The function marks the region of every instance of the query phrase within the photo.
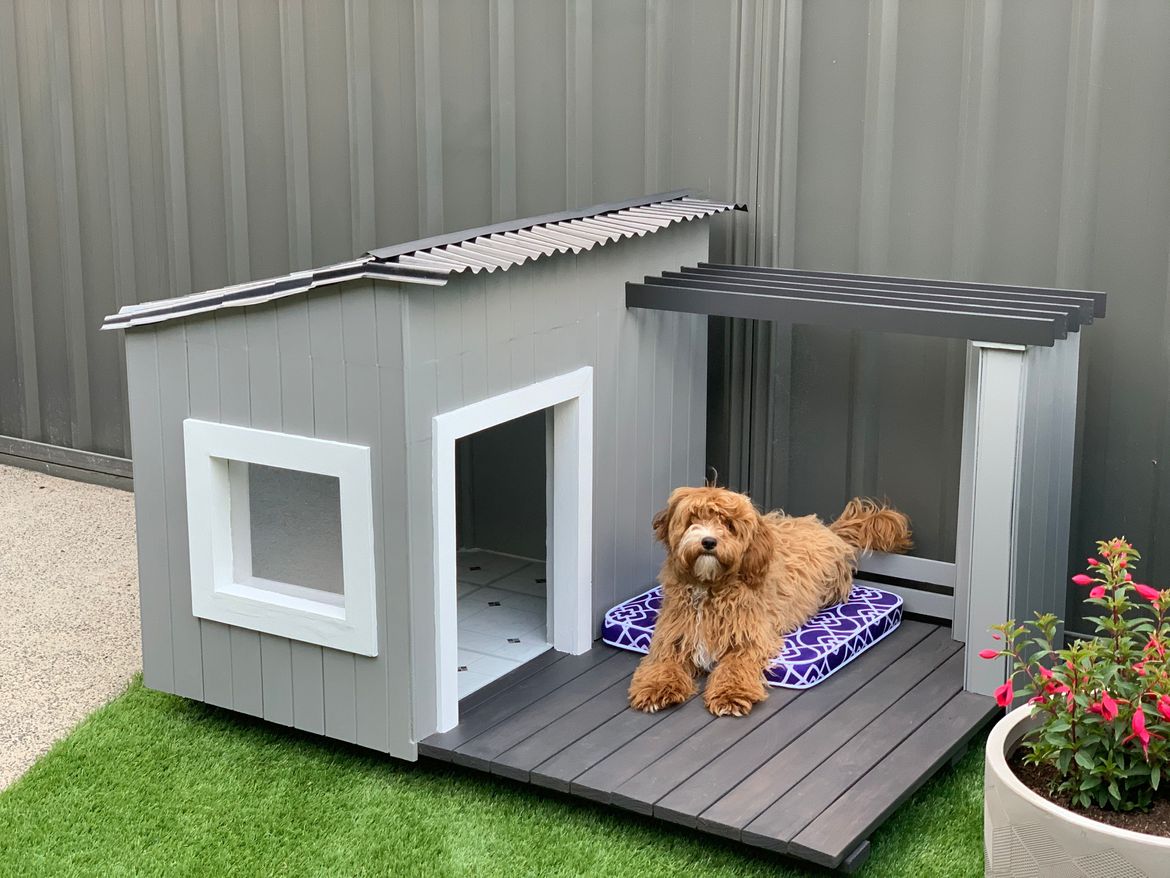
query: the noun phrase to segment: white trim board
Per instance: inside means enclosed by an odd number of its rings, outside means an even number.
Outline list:
[[[371,464],[369,447],[186,418],[183,423],[192,601],[192,612],[197,617],[367,656],[377,656],[377,633]],[[335,477],[339,480],[343,591],[340,595],[252,576],[247,540],[233,537],[233,530],[248,532],[247,468],[237,463],[251,463]]]
[[[437,683],[435,729],[443,733],[458,724],[458,692],[457,567],[455,449],[457,439],[544,409],[552,409],[551,530],[548,565],[550,616],[549,638],[555,650],[580,655],[591,647],[592,541],[593,367],[585,367],[433,417],[433,520],[435,605],[437,610],[435,654]]]

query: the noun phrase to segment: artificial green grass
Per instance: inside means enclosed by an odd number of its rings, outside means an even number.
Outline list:
[[[145,689],[136,681],[124,695],[89,718],[0,797],[0,875],[231,875],[608,876],[788,876],[809,874],[794,862],[698,833],[439,763],[408,764]],[[978,875],[982,873],[982,747],[975,745],[958,766],[932,781],[873,837],[873,855],[862,873],[871,878]]]

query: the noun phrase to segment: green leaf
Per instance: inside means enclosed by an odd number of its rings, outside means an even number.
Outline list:
[[[1160,781],[1160,765],[1154,764],[1151,769],[1150,774],[1150,784],[1153,790],[1157,791]]]
[[[1094,761],[1089,753],[1084,750],[1080,750],[1076,752],[1075,757],[1076,762],[1083,768],[1090,771],[1094,766]]]

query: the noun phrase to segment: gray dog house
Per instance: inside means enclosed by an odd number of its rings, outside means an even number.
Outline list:
[[[676,192],[462,232],[379,250],[348,263],[185,297],[125,307],[104,325],[125,330],[138,521],[144,669],[146,685],[406,758],[422,753],[645,813],[831,866],[860,865],[873,828],[966,743],[996,710],[990,695],[1006,669],[977,659],[988,624],[1063,604],[1080,329],[1105,312],[1102,294],[708,264],[710,218],[735,206]],[[966,338],[968,357],[956,563],[881,555],[865,559],[859,577],[900,593],[914,618],[826,682],[805,692],[777,691],[746,718],[712,720],[699,699],[652,716],[628,710],[624,693],[636,657],[595,643],[604,611],[648,587],[662,558],[649,523],[673,487],[704,480],[708,315]]]
[[[390,247],[346,264],[176,299],[126,307],[104,325],[125,330],[136,476],[145,682],[150,686],[412,759],[419,739],[458,722],[457,518],[467,519],[455,470],[484,449],[455,450],[460,438],[510,422],[518,439],[481,443],[497,458],[477,466],[485,526],[500,512],[492,482],[535,481],[524,467],[538,464],[539,495],[515,500],[547,508],[529,545],[547,546],[547,596],[546,643],[567,654],[589,650],[605,609],[646,587],[661,560],[649,527],[656,505],[674,485],[702,481],[704,468],[706,317],[626,309],[624,281],[708,258],[708,217],[732,207],[673,193]],[[531,522],[531,509],[512,509],[510,521]],[[535,456],[530,428],[534,412],[539,419]]]

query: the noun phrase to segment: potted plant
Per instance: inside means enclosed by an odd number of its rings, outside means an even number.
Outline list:
[[[987,741],[985,771],[985,846],[987,875],[1050,874],[1129,876],[1170,875],[1170,778],[1170,622],[1170,593],[1133,581],[1140,554],[1123,538],[1098,543],[1098,556],[1089,558],[1087,572],[1073,577],[1073,582],[1089,589],[1085,601],[1099,613],[1088,620],[1096,626],[1097,636],[1062,649],[1056,646],[1058,619],[1049,613],[1021,625],[1012,620],[991,629],[1001,648],[983,650],[979,655],[990,660],[1006,657],[1011,665],[1007,681],[995,691],[997,703],[1007,708],[1023,697],[1027,702],[998,721]]]

